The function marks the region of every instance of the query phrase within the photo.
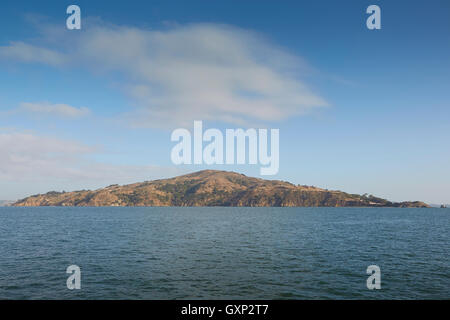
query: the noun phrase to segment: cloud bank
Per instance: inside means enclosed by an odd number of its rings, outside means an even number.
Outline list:
[[[32,182],[40,183],[45,182],[48,188],[52,183],[65,182],[72,184],[81,184],[87,186],[103,186],[104,184],[117,183],[121,184],[158,178],[179,174],[181,171],[176,168],[167,168],[155,166],[136,166],[114,165],[91,160],[88,156],[98,154],[104,151],[99,148],[81,144],[75,141],[54,138],[19,132],[5,132],[0,134],[0,182],[8,181],[28,184]]]
[[[327,102],[311,90],[302,78],[305,73],[305,64],[301,59],[274,45],[259,35],[250,31],[229,26],[213,24],[200,24],[175,27],[163,30],[149,30],[123,26],[108,26],[87,22],[81,31],[61,31],[59,27],[46,26],[42,31],[42,36],[37,43],[14,42],[0,48],[0,59],[11,59],[28,63],[41,63],[60,68],[81,67],[94,72],[109,75],[131,99],[134,109],[126,115],[134,125],[155,127],[192,125],[194,119],[218,121],[240,125],[251,122],[265,122],[278,121],[303,114],[317,107],[328,106]]]

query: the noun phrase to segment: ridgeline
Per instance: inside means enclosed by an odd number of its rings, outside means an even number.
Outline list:
[[[308,186],[295,185],[282,181],[254,178],[233,172],[209,170],[205,170],[194,173],[180,176],[174,178],[150,181],[121,186],[115,185],[93,191],[87,190],[68,192],[51,192],[44,194],[31,196],[13,203],[12,206],[194,206],[267,207],[406,207],[430,207],[421,201],[395,203],[372,196],[352,194],[339,191],[334,191]]]

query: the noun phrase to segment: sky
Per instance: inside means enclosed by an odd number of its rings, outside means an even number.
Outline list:
[[[204,169],[229,170],[260,177],[259,165],[173,165],[170,153],[175,144],[169,139],[176,128],[192,128],[194,120],[202,120],[205,128],[274,128],[280,131],[279,171],[276,175],[261,177],[361,194],[368,193],[395,201],[419,200],[434,204],[450,203],[450,2],[446,1],[229,1],[2,1],[0,12],[0,200],[13,200],[52,190],[67,191],[98,188],[117,183],[122,184],[168,177]],[[381,8],[381,30],[368,30],[366,8],[373,3]],[[81,8],[81,30],[67,30],[67,6],[75,4]]]

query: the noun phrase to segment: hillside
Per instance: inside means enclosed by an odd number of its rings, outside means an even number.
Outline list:
[[[315,207],[319,206],[334,207],[356,206],[373,207],[429,207],[423,202],[409,202],[395,203],[371,196],[364,196],[306,186],[297,186],[287,182],[254,178],[233,172],[209,170],[205,170],[194,173],[180,176],[174,178],[137,183],[123,186],[114,185],[94,191],[86,190],[71,192],[50,192],[45,194],[31,196],[16,202],[12,206],[234,206],[269,207],[304,207],[308,206]]]

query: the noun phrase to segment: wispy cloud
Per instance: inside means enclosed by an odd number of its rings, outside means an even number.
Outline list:
[[[25,62],[35,62],[48,64],[54,66],[59,66],[65,64],[68,57],[58,52],[51,49],[44,48],[32,45],[22,42],[11,42],[9,46],[0,47],[0,58],[7,59],[24,61]]]
[[[68,188],[73,184],[81,184],[87,186],[99,186],[112,183],[129,183],[179,174],[181,171],[176,168],[168,168],[149,165],[133,166],[112,164],[91,160],[89,156],[101,154],[104,150],[99,147],[86,145],[75,141],[60,139],[33,134],[12,131],[0,133],[0,182],[8,181],[18,183],[24,183],[24,189],[27,189],[26,185],[31,182],[44,184],[49,188],[56,182],[65,182]]]
[[[24,111],[36,113],[40,114],[44,114],[55,115],[70,118],[75,118],[82,117],[87,115],[91,112],[88,108],[84,107],[77,108],[66,104],[53,104],[46,102],[24,102],[20,104],[19,109]]]
[[[131,27],[107,26],[97,23],[85,23],[82,32],[61,32],[50,26],[45,27],[39,44],[17,42],[0,48],[0,56],[25,62],[38,62],[56,66],[83,66],[90,70],[120,74],[120,84],[124,91],[132,100],[135,109],[127,115],[136,126],[187,125],[195,119],[199,119],[241,124],[250,121],[278,121],[307,112],[314,108],[328,105],[324,99],[310,89],[304,79],[306,65],[303,60],[274,45],[259,35],[250,31],[229,26],[213,24],[201,24],[173,27],[162,30],[147,30]]]

